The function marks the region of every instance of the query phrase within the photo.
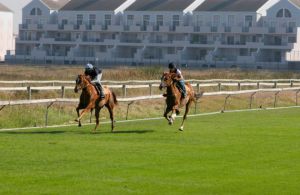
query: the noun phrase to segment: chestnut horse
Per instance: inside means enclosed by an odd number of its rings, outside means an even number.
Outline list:
[[[181,126],[178,130],[183,131],[184,127],[184,123],[187,117],[192,102],[196,102],[197,99],[201,97],[203,93],[199,94],[195,94],[193,88],[189,83],[185,83],[186,91],[187,96],[183,102],[183,105],[181,105],[181,92],[176,85],[177,85],[178,78],[177,77],[175,73],[164,73],[161,79],[161,83],[159,87],[161,91],[163,88],[167,88],[166,98],[166,102],[167,106],[165,112],[164,111],[164,116],[168,121],[170,125],[172,125],[174,121],[177,114],[179,114],[179,108],[185,106],[186,106]],[[168,117],[168,113],[171,112],[172,110],[172,115]]]
[[[111,131],[115,130],[114,129],[114,107],[118,104],[117,99],[115,93],[105,86],[104,87],[105,98],[101,100],[94,85],[91,83],[90,78],[85,76],[86,75],[78,75],[74,91],[77,93],[80,90],[82,90],[82,93],[80,97],[80,101],[78,106],[76,109],[78,116],[78,117],[75,121],[79,122],[79,126],[81,126],[81,120],[84,115],[85,114],[95,108],[96,125],[93,131],[94,132],[95,132],[99,125],[99,114],[101,109],[105,106],[108,110],[110,115],[111,123]],[[79,109],[84,109],[80,114],[79,113]]]

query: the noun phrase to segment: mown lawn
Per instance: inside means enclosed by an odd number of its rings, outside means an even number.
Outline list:
[[[42,129],[0,133],[0,194],[300,194],[300,109],[287,109],[285,110],[261,111],[223,114],[190,118],[185,127],[185,132],[176,131],[179,126],[179,119],[174,127],[170,127],[164,120],[123,123],[119,123],[115,133],[109,133],[109,125],[102,125],[100,133],[90,134],[91,125],[81,128],[70,127],[64,128]]]

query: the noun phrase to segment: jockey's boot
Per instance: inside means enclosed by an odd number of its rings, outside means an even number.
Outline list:
[[[96,85],[99,91],[100,99],[104,99],[105,97],[104,91],[102,85],[98,83],[96,83]]]

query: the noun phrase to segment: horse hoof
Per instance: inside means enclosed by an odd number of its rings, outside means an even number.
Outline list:
[[[181,127],[180,126],[179,131],[183,131],[183,127]]]
[[[170,126],[174,124],[173,123],[172,121],[169,121],[169,124]]]
[[[81,123],[79,126],[78,124],[78,127],[82,127]]]

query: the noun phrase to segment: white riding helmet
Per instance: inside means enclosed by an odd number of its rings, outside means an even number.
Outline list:
[[[86,69],[93,69],[93,65],[89,63],[87,64],[86,65]]]

